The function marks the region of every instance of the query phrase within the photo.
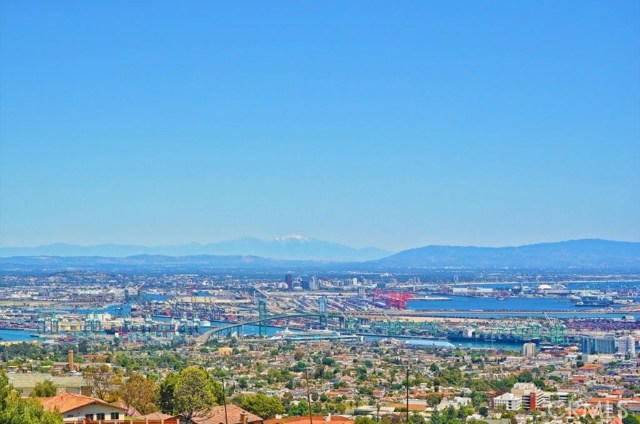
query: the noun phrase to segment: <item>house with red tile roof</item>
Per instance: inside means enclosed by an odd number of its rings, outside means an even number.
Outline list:
[[[264,424],[264,419],[256,415],[251,413],[236,405],[228,404],[226,407],[226,415],[225,412],[225,406],[217,406],[198,412],[195,417],[191,418],[194,424]]]
[[[78,421],[79,419],[96,420],[116,420],[123,419],[126,413],[126,409],[119,406],[110,404],[102,400],[96,398],[70,393],[64,393],[50,398],[41,398],[41,402],[45,410],[50,411],[57,411],[62,414],[64,421]]]
[[[173,421],[180,422],[180,416],[176,415],[177,416],[165,414],[160,412],[154,412],[149,414],[141,416],[136,416],[134,419],[138,421],[149,422],[149,423],[154,422],[166,422]]]
[[[599,371],[603,368],[603,364],[599,363],[588,363],[586,364],[585,364],[579,368],[579,372],[584,375],[589,374],[594,374]]]
[[[331,415],[327,416],[313,415],[311,418],[311,424],[353,424],[356,422],[354,420],[346,417],[340,416],[333,416]],[[298,416],[282,418],[275,418],[264,421],[264,424],[310,424],[310,419],[308,415],[306,416]]]
[[[592,407],[596,407],[604,413],[611,415],[614,410],[614,405],[617,405],[618,401],[618,397],[611,397],[594,397],[587,400],[587,403]]]
[[[580,408],[576,409],[571,409],[566,411],[565,413],[567,417],[575,417],[580,418],[588,416],[594,417],[599,415],[599,412],[597,408]]]

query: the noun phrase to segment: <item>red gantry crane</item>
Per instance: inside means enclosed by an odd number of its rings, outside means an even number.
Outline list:
[[[392,308],[401,309],[407,309],[407,301],[412,297],[413,293],[411,292],[388,292],[384,290],[376,289],[374,292],[374,300],[380,300],[384,301],[387,306]]]

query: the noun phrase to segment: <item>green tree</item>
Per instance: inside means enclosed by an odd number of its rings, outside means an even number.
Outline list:
[[[40,403],[37,399],[29,398],[21,398],[14,392],[7,397],[6,407],[0,411],[0,423],[5,424],[63,424],[62,416],[56,412],[49,412],[45,411]]]
[[[473,391],[471,395],[471,398],[473,406],[477,408],[484,404],[488,403],[489,400],[487,395],[483,392],[477,391]]]
[[[6,406],[8,397],[12,390],[10,383],[9,385],[9,380],[7,376],[0,367],[0,410],[3,410]]]
[[[36,383],[35,387],[30,394],[30,396],[35,397],[51,397],[55,396],[57,392],[57,388],[51,380],[44,380],[44,381]]]
[[[294,404],[293,402],[291,403],[287,412],[288,416],[301,416],[308,415],[309,411],[309,406],[307,402],[304,400]]]
[[[295,366],[291,369],[296,372],[300,372],[304,371],[306,367],[306,363],[302,361],[298,361]]]
[[[78,343],[78,353],[83,354],[87,354],[89,351],[89,341],[86,339],[81,339]]]
[[[322,359],[322,364],[328,366],[334,366],[336,365],[336,361],[332,358],[328,357],[326,357]]]
[[[412,424],[426,424],[426,421],[424,417],[416,411],[414,411],[410,414],[409,419],[409,423]]]
[[[215,404],[222,404],[224,399],[223,388],[222,384],[218,381],[214,380],[213,378],[209,378],[209,385],[211,392],[214,396],[214,400]],[[230,390],[227,386],[227,394],[229,394]]]
[[[623,424],[640,424],[640,416],[639,416],[636,414],[635,414],[628,412],[626,417],[623,418]]]
[[[118,393],[120,398],[127,408],[132,408],[144,415],[158,411],[158,406],[159,388],[155,382],[138,373],[132,372],[126,380],[120,383],[118,389]]]
[[[163,413],[171,415],[175,413],[175,408],[174,395],[175,387],[177,380],[177,374],[173,373],[169,373],[166,377],[161,383],[159,389],[159,403],[160,409]]]
[[[484,406],[481,406],[478,410],[481,416],[486,417],[488,416],[489,411],[488,407]]]
[[[83,373],[84,377],[92,391],[93,395],[102,400],[109,402],[116,401],[117,397],[116,393],[117,387],[121,381],[119,376],[114,372],[112,368],[105,364],[98,366],[87,367]]]
[[[428,405],[433,408],[441,402],[443,397],[441,394],[429,394],[426,399]]]
[[[246,410],[265,419],[273,418],[277,415],[285,412],[284,406],[279,398],[274,396],[268,396],[263,393],[259,393],[254,395],[245,395],[234,398],[234,403]]]
[[[444,418],[441,414],[436,408],[432,413],[431,416],[430,420],[430,424],[443,424],[445,423]]]
[[[248,381],[249,381],[247,377],[242,377],[238,380],[238,384],[239,388],[244,389],[248,388]]]
[[[369,386],[362,386],[358,387],[358,393],[370,396],[374,395],[373,394],[374,388]]]
[[[215,404],[215,397],[212,391],[212,386],[209,375],[202,367],[191,366],[181,371],[177,378],[174,390],[174,407],[175,413],[181,414],[188,424],[193,423],[192,419],[197,416],[201,416],[206,417],[206,410]]]
[[[0,423],[5,424],[63,424],[62,416],[56,412],[49,412],[45,411],[40,403],[37,399],[29,398],[21,398],[13,389],[9,383],[8,378],[2,369],[0,369]]]

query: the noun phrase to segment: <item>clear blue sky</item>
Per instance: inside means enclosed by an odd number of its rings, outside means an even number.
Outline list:
[[[159,244],[215,241],[246,236],[269,237],[296,233],[358,246],[398,249],[429,244],[505,245],[590,237],[640,241],[640,3],[636,1],[287,1],[145,1],[128,2],[4,0],[0,11],[0,246],[29,246],[54,242]]]

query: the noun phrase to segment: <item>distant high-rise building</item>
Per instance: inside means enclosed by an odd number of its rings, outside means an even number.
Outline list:
[[[535,356],[536,352],[536,344],[534,343],[524,343],[523,346],[522,351],[524,356],[531,357]]]
[[[285,276],[285,281],[288,290],[293,290],[294,279],[292,274],[291,273],[287,273]]]
[[[581,341],[581,349],[582,353],[589,354],[612,354],[616,353],[616,341],[615,337],[611,336],[599,337],[590,337],[584,336]]]
[[[620,338],[616,340],[617,350],[618,353],[622,353],[629,354],[635,356],[636,351],[635,348],[635,340],[633,336],[629,335]]]
[[[594,353],[593,340],[591,337],[582,337],[581,340],[581,352],[585,354],[590,354]]]
[[[302,289],[308,291],[312,291],[317,290],[317,283],[315,277],[310,277],[312,278],[306,278],[301,280],[300,284]]]
[[[595,343],[596,349],[596,353],[601,353],[612,354],[616,352],[616,347],[615,338],[612,336],[606,336],[603,338],[597,338]]]

